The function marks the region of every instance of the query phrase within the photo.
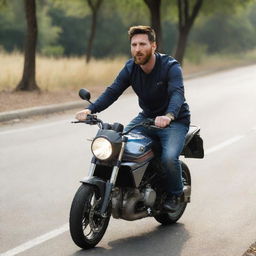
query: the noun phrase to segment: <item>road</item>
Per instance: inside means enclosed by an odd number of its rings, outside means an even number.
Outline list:
[[[189,165],[192,175],[192,200],[179,222],[173,226],[163,227],[151,218],[130,222],[112,219],[104,238],[95,249],[83,251],[74,245],[70,237],[67,226],[70,206],[74,194],[79,185],[79,180],[86,175],[91,156],[89,139],[93,137],[97,129],[92,127],[70,124],[73,114],[54,115],[45,119],[0,127],[0,255],[41,256],[49,255],[54,256],[109,255],[114,256],[125,255],[198,256],[226,256],[241,255],[255,240],[256,202],[255,198],[256,192],[256,122],[255,118],[256,106],[256,65],[230,70],[186,81],[186,97],[192,111],[192,123],[200,125],[206,152],[204,160],[188,159],[183,160]],[[98,115],[104,120],[121,122],[125,124],[139,111],[136,97],[132,95],[124,95],[107,110]]]

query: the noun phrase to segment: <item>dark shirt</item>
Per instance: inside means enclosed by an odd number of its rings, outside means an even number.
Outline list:
[[[189,107],[185,100],[182,73],[179,63],[173,58],[164,54],[156,53],[156,62],[151,72],[147,74],[143,71],[139,65],[135,64],[133,59],[129,60],[114,81],[95,102],[87,107],[94,113],[100,112],[105,109],[118,99],[118,98],[130,85],[137,95],[139,100],[139,105],[143,111],[142,113],[144,116],[152,118],[170,113],[174,115],[176,121],[180,121],[189,124],[190,122],[190,114]]]

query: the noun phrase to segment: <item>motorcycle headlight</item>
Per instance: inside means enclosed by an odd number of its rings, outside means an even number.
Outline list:
[[[100,160],[106,160],[110,158],[113,152],[113,148],[112,145],[108,139],[102,137],[98,137],[92,142],[91,149],[94,156]]]

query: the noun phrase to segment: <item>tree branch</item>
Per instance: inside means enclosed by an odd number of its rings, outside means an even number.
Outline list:
[[[181,1],[183,0],[177,0],[178,9],[179,23],[179,29],[180,31],[183,25],[183,21],[182,8],[182,2]]]
[[[100,5],[101,5],[103,0],[97,0],[95,4],[92,0],[87,0],[87,2],[89,6],[93,13],[96,13],[100,7]]]
[[[189,19],[189,1],[191,0],[185,0],[183,1],[184,5],[184,17],[185,23],[186,25]]]
[[[87,2],[92,11],[94,11],[94,6],[91,0],[87,0]]]
[[[196,17],[197,17],[198,14],[200,9],[201,9],[203,2],[203,0],[197,0],[196,4],[194,5],[192,13],[190,18],[190,22],[191,26],[192,26],[194,22]]]

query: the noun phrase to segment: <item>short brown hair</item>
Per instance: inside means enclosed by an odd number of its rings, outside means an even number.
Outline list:
[[[156,40],[156,36],[155,32],[150,26],[138,25],[139,26],[134,26],[130,27],[128,31],[129,39],[131,40],[134,35],[139,34],[147,34],[148,36],[149,41],[151,42],[155,42]]]

